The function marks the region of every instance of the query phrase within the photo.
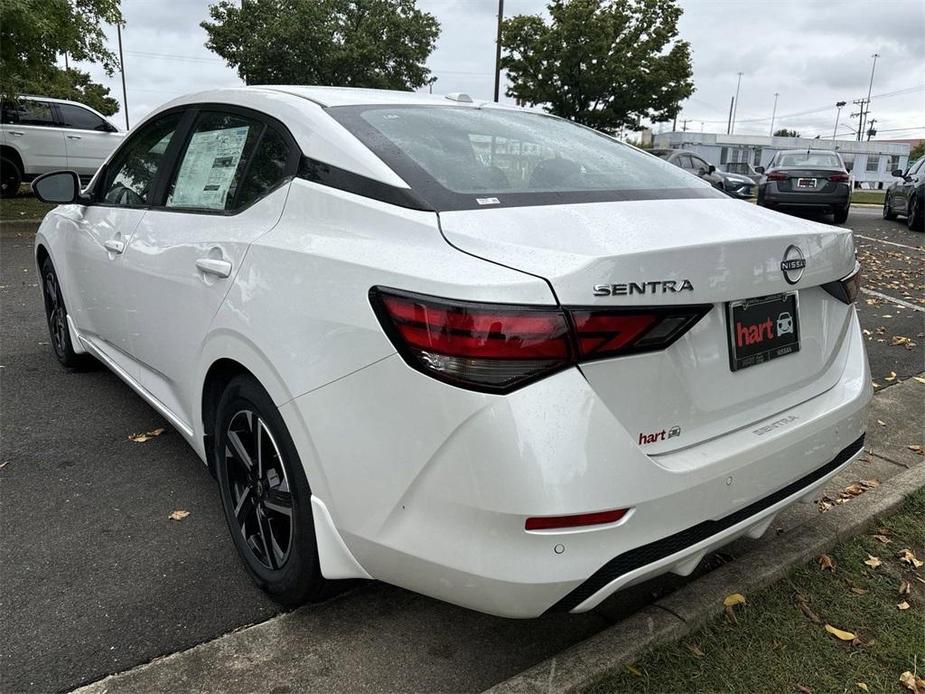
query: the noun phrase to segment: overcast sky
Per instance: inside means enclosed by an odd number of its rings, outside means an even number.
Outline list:
[[[768,135],[775,91],[779,93],[775,127],[795,128],[805,136],[832,137],[837,101],[846,100],[838,132],[850,138],[851,100],[867,96],[873,53],[878,53],[871,109],[881,139],[925,137],[925,3],[921,0],[846,0],[680,0],[685,11],[680,22],[680,36],[692,44],[696,92],[684,105],[680,119],[689,119],[688,130],[725,133],[730,99],[735,93],[737,72],[743,72],[735,132]],[[126,26],[123,35],[130,120],[132,125],[153,108],[177,95],[201,89],[240,85],[236,72],[203,46],[207,36],[198,23],[208,17],[208,0],[121,0]],[[435,93],[463,91],[475,97],[492,97],[497,0],[417,0],[420,7],[436,15],[443,29],[428,64],[437,78]],[[547,0],[505,0],[505,15],[543,13]],[[113,96],[123,101],[118,72],[110,79],[94,66],[88,66],[94,77],[111,87]],[[125,127],[122,111],[111,119]],[[110,32],[112,49],[116,48],[115,30]]]

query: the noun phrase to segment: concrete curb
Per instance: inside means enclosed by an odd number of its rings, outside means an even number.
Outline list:
[[[723,611],[722,597],[735,592],[748,593],[772,584],[788,573],[793,566],[806,562],[832,548],[837,542],[861,533],[879,517],[896,509],[908,495],[925,485],[925,464],[919,464],[893,477],[863,495],[863,502],[845,504],[831,509],[815,523],[805,525],[800,532],[772,539],[739,560],[731,562],[686,585],[638,613],[547,660],[487,690],[493,694],[533,694],[555,692],[574,692],[583,689],[617,666],[631,662],[643,652],[659,644],[679,639]]]

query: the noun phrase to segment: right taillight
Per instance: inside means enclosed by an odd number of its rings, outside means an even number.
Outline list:
[[[445,382],[481,392],[505,393],[581,362],[665,348],[680,337],[710,309],[711,305],[623,309],[540,307],[458,301],[377,287],[370,290],[371,303],[385,331],[405,361],[415,369]]]
[[[855,302],[860,291],[861,279],[861,268],[860,264],[856,262],[854,271],[849,275],[839,280],[823,284],[822,288],[834,297],[847,304],[851,304]]]
[[[847,173],[835,173],[828,177],[830,182],[849,182],[849,177]]]

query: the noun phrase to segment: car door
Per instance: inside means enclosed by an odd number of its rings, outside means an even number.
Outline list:
[[[924,157],[908,169],[902,181],[900,181],[892,200],[893,208],[897,213],[906,214],[908,207],[908,202],[923,175],[923,164],[925,164],[925,158]]]
[[[67,168],[75,171],[82,177],[92,176],[109,155],[122,140],[122,136],[114,126],[97,114],[86,108],[73,104],[55,103],[58,121],[64,131],[67,159]]]
[[[124,251],[145,214],[157,187],[161,165],[169,153],[182,122],[184,112],[174,112],[157,118],[142,126],[115,155],[90,192],[91,203],[84,207],[77,223],[77,233],[67,235],[64,239],[67,261],[77,293],[75,306],[72,312],[81,335],[106,357],[133,377],[128,310]]]
[[[252,242],[276,225],[282,213],[287,190],[284,185],[297,170],[300,152],[285,127],[253,111],[231,107],[212,107],[199,111],[169,179],[162,204],[148,211],[128,245],[125,260],[130,281],[129,300],[133,307],[133,354],[138,363],[141,384],[181,421],[191,424],[193,420],[193,400],[199,351],[211,323],[235,277]]]
[[[24,174],[35,175],[66,168],[67,164],[64,136],[57,123],[55,113],[50,102],[26,98],[5,103],[3,108],[2,143],[15,149],[18,153],[23,163]]]

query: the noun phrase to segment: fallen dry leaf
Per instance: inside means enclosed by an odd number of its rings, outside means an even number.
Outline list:
[[[863,682],[856,682],[856,686],[860,689],[866,692],[870,692],[867,684]]]
[[[190,512],[185,510],[177,509],[171,513],[168,517],[171,520],[177,521],[181,521],[190,515]]]
[[[165,428],[161,427],[142,433],[136,433],[129,435],[128,439],[135,442],[142,443],[159,436],[165,431]]]
[[[920,694],[925,691],[925,680],[909,671],[905,671],[900,675],[899,682],[908,690]]]
[[[822,570],[826,571],[825,570],[834,572],[836,565],[834,561],[828,554],[823,554],[818,558],[818,562]]]
[[[884,378],[885,381],[891,382],[897,379],[897,375],[895,371],[891,371],[889,375],[885,377]]]
[[[738,593],[734,593],[725,597],[723,603],[725,607],[730,607],[741,604],[746,604],[746,599],[742,594]]]
[[[872,555],[868,554],[868,559],[863,562],[872,568],[878,568],[882,563],[879,558]]]
[[[839,629],[828,624],[825,625],[825,630],[840,640],[845,641],[853,641],[857,638],[855,634],[844,630]]]
[[[641,671],[632,664],[626,664],[626,669],[632,674],[636,677],[640,678],[643,676]]]
[[[813,694],[813,690],[810,688],[804,685],[798,685],[798,692],[800,692],[800,694]]]
[[[805,601],[798,599],[797,604],[802,613],[812,622],[816,624],[820,624],[823,623],[821,619],[808,605]]]
[[[733,606],[724,606],[724,614],[726,619],[730,624],[737,625],[737,619],[734,610]]]
[[[924,452],[921,445],[914,444],[912,445],[908,445],[907,448],[912,451],[920,455],[925,455],[925,450]]]
[[[867,590],[859,587],[851,586],[853,587],[850,587],[851,592],[852,592],[858,595],[863,595],[870,591]]]
[[[853,483],[844,488],[843,492],[851,496],[857,496],[864,493],[865,489],[864,486],[859,483]]]
[[[897,608],[902,611],[903,610],[908,610],[910,606],[908,602],[904,600],[897,604]]]
[[[884,427],[886,426],[886,423],[883,421],[879,419],[878,418],[877,423],[878,425]]]
[[[881,543],[884,544],[889,544],[893,541],[890,538],[880,534],[876,534],[872,536]]]
[[[868,480],[860,480],[859,484],[866,489],[870,489],[875,488],[880,486],[880,481],[877,479],[870,479]]]
[[[925,384],[925,378],[916,376],[917,377],[913,377],[914,379],[915,380],[923,384]]]
[[[911,595],[911,585],[909,581],[905,580],[901,580],[898,590],[900,596],[905,595]]]
[[[690,643],[686,645],[693,655],[699,658],[704,658],[705,654],[698,644],[694,643]]]
[[[897,555],[902,562],[912,565],[915,569],[922,567],[925,563],[917,559],[912,551],[908,549],[902,549]]]

